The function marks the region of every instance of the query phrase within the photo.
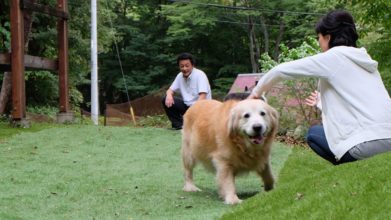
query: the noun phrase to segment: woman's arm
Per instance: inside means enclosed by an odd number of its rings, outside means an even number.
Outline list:
[[[258,83],[254,88],[252,92],[251,97],[258,97],[265,92],[269,91],[274,84],[283,80],[288,79],[293,79],[301,77],[306,77],[327,78],[331,77],[333,73],[332,69],[337,68],[334,66],[338,64],[336,55],[329,50],[329,51],[312,56],[293,61],[288,62],[278,65],[261,77]]]

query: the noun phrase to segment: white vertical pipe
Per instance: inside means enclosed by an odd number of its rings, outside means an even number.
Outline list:
[[[98,73],[97,58],[98,60],[97,51],[97,5],[96,0],[91,0],[91,116],[92,122],[96,125],[98,125],[99,108],[98,91]]]

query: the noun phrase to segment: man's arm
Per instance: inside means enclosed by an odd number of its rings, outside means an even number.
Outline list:
[[[197,101],[202,100],[207,98],[207,93],[199,93],[199,96]]]
[[[166,105],[169,109],[174,103],[174,92],[170,87],[166,92],[165,106]]]
[[[255,98],[260,96],[260,95],[269,91],[273,85],[283,80],[289,79],[293,79],[301,77],[309,77],[322,78],[326,79],[332,76],[334,68],[338,68],[339,64],[335,57],[335,53],[327,51],[327,52],[322,53],[300,59],[283,63],[280,64],[274,67],[261,77],[257,84],[253,89],[250,98]]]

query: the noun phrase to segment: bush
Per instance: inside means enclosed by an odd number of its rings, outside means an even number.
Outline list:
[[[167,128],[171,127],[170,122],[165,114],[161,115],[147,116],[141,118],[137,121],[137,125],[139,126],[146,127],[160,127]]]
[[[220,68],[216,77],[216,79],[214,79],[212,83],[213,90],[212,92],[213,98],[221,100],[229,91],[238,74],[241,73],[245,73],[247,72],[247,68],[246,66],[236,65],[226,65],[221,68]]]
[[[306,106],[303,101],[309,94],[317,88],[317,80],[313,78],[305,78],[298,80],[289,80],[282,82],[283,88],[278,93],[278,97],[269,98],[269,103],[279,111],[280,115],[280,133],[284,134],[289,131],[293,131],[300,126],[308,126],[314,122],[312,121],[318,121],[320,116],[319,110],[313,107]],[[298,59],[317,54],[320,50],[316,39],[308,37],[298,48],[289,48],[283,44],[280,45],[281,51],[277,61],[273,60],[268,54],[262,54],[260,61],[262,72],[266,72],[280,63],[286,62]],[[288,102],[296,99],[297,105],[289,106]]]
[[[59,111],[58,107],[50,106],[26,106],[27,112],[28,112],[36,114],[49,116],[51,117],[55,117]]]
[[[59,96],[58,81],[58,77],[54,75],[48,71],[26,71],[25,75],[26,85],[26,97],[27,103],[34,105],[57,105]]]

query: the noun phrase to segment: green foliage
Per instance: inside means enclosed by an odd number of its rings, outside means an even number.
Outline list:
[[[320,52],[320,47],[319,49],[318,43],[316,39],[312,37],[306,37],[305,39],[298,47],[294,48],[288,48],[285,44],[281,44],[280,49],[281,53],[278,57],[277,61],[273,60],[267,53],[262,54],[260,61],[259,61],[262,67],[262,72],[266,72],[270,70],[272,68],[280,63],[287,62],[298,59],[313,55],[314,55]]]
[[[335,8],[344,8],[350,10],[357,19],[360,35],[370,36],[374,33],[379,33],[377,37],[368,39],[364,44],[379,62],[379,68],[385,81],[387,88],[391,88],[389,83],[390,67],[389,53],[390,37],[389,1],[385,0],[376,1],[364,0],[315,0],[305,1],[283,0],[274,1],[242,0],[204,0],[179,2],[146,0],[113,0],[111,1],[98,1],[98,25],[99,77],[100,101],[107,103],[115,103],[127,101],[127,93],[131,99],[140,97],[165,86],[171,83],[178,71],[175,59],[177,54],[186,51],[193,53],[197,59],[197,67],[205,71],[210,81],[215,94],[224,94],[230,87],[229,82],[235,78],[236,74],[252,72],[250,53],[250,19],[253,23],[256,57],[267,51],[270,57],[262,56],[262,60],[270,60],[262,64],[262,69],[266,70],[275,65],[271,60],[277,60],[280,53],[293,53],[280,56],[292,59],[303,56],[286,48],[297,48],[305,37],[314,35],[314,25],[321,15]],[[71,101],[73,106],[86,105],[87,100],[81,101],[90,96],[90,2],[82,0],[68,1],[69,17],[69,82],[71,89]],[[57,59],[56,19],[42,13],[33,13],[33,22],[28,45],[28,54]],[[0,7],[5,13],[0,14],[0,50],[7,51],[10,43],[9,26],[9,1],[0,1]],[[57,91],[47,95],[50,90],[47,85],[43,85],[44,91],[40,93],[28,93],[28,102],[53,104],[57,102]],[[28,88],[39,88],[43,83],[29,79]],[[56,0],[39,0],[40,5],[56,6]],[[43,84],[51,82],[56,89],[58,82],[45,76]],[[120,60],[125,77],[125,83],[122,75]],[[280,42],[286,45],[285,49],[279,46]],[[215,7],[215,5],[223,5],[228,7]]]
[[[247,69],[248,70],[246,66],[242,65],[238,65],[238,64],[235,65],[231,64],[227,64],[229,65],[225,65],[218,70],[217,78],[224,77],[236,77],[238,73],[246,73]]]
[[[320,51],[317,40],[316,39],[311,37],[307,37],[303,43],[302,41],[302,44],[295,48],[289,49],[291,48],[286,47],[284,44],[280,45],[281,49],[281,52],[278,59],[279,63],[292,61],[293,60],[299,59],[307,56],[314,55],[320,52]]]
[[[58,107],[51,106],[47,106],[40,105],[36,106],[27,106],[27,110],[26,111],[30,113],[40,114],[41,115],[45,115],[54,118],[57,114],[59,112]]]
[[[218,97],[222,98],[223,97],[228,93],[230,88],[233,84],[235,79],[234,77],[221,77],[214,80],[214,86],[212,90],[213,97],[214,99],[218,99]]]
[[[306,106],[303,101],[312,91],[316,90],[317,84],[317,80],[313,78],[302,78],[304,79],[288,80],[283,82],[283,87],[276,98],[269,102],[280,111],[280,132],[291,130],[293,130],[299,125],[309,126],[314,120],[318,120],[320,116],[319,111],[311,107]],[[320,49],[315,38],[307,37],[301,45],[295,48],[289,48],[282,43],[280,47],[281,53],[278,57],[277,61],[273,60],[268,54],[263,54],[260,61],[263,72],[266,72],[280,63],[287,62],[316,54],[320,52]],[[288,103],[295,100],[297,101],[297,105],[289,106]]]
[[[273,68],[275,66],[279,64],[279,63],[272,58],[268,53],[263,53],[261,56],[260,60],[261,66],[261,68],[262,72],[266,72]]]
[[[340,0],[345,3],[350,7],[353,12],[355,17],[358,22],[365,25],[370,28],[375,28],[381,33],[389,32],[391,28],[391,17],[390,13],[391,9],[391,2],[388,0],[379,0],[375,1],[369,0]]]
[[[224,97],[229,91],[232,85],[238,74],[243,73],[247,73],[247,66],[227,64],[229,65],[225,65],[219,69],[217,76],[216,74],[216,79],[213,80],[212,88],[213,92],[213,98],[218,99],[220,99]]]
[[[110,30],[115,33],[116,38],[116,42],[112,44],[112,49],[99,55],[101,65],[100,71],[101,77],[101,93],[105,94],[104,100],[108,103],[122,102],[127,101],[127,94],[132,99],[140,97],[147,94],[152,90],[160,89],[172,79],[166,76],[177,74],[174,63],[175,56],[167,54],[164,48],[166,47],[162,38],[164,25],[161,21],[160,15],[157,12],[159,8],[150,2],[147,4],[142,5],[136,1],[120,1],[110,3],[109,8],[120,11],[116,15],[112,17],[113,27],[110,23]],[[170,72],[167,70],[175,70]]]
[[[27,103],[33,105],[56,105],[59,97],[58,92],[58,77],[47,71],[26,71],[25,74],[26,85]]]
[[[138,121],[137,119],[137,124],[138,126],[147,127],[153,127],[170,128],[171,126],[166,114],[163,115],[157,115],[141,117]]]
[[[84,98],[81,92],[74,87],[71,87],[69,90],[70,103],[74,109],[78,109],[76,108],[80,107],[80,106],[82,102],[83,104]]]
[[[5,24],[3,25],[2,23],[0,26],[0,51],[9,51],[11,42],[10,25],[11,24],[7,21],[3,23]],[[0,20],[1,22],[1,17]]]
[[[391,13],[390,15],[391,7],[391,1],[387,0],[372,1],[370,0],[341,0],[341,2],[346,3],[351,10],[358,24],[358,29],[362,37],[361,43],[367,48],[374,59],[378,61],[379,65],[379,70],[382,75],[383,81],[390,94],[391,92],[391,56],[389,52],[391,49]]]
[[[203,10],[200,8],[191,4],[173,4],[169,5],[162,5],[162,13],[166,16],[167,20],[173,25],[170,25],[166,33],[174,38],[169,40],[177,40],[181,41],[190,39],[195,35],[201,34],[202,35],[208,35],[209,31],[215,24],[216,18],[214,13],[212,13],[208,10]]]
[[[372,58],[379,62],[379,70],[381,74],[384,83],[390,95],[391,93],[391,54],[388,52],[391,51],[391,41],[377,36],[380,36],[378,34],[370,33],[367,38],[373,38],[376,40],[373,40],[369,43],[367,43],[368,52],[372,55]],[[391,37],[391,33],[387,35]]]

